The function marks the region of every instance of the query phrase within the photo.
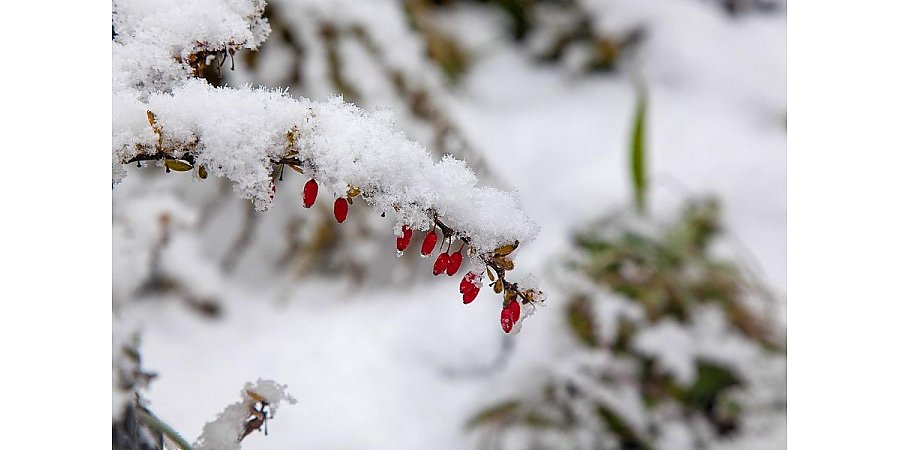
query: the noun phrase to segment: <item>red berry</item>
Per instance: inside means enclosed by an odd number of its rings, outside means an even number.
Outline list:
[[[502,328],[507,334],[512,330],[513,326],[518,320],[520,316],[520,305],[514,300],[502,309],[500,319]]]
[[[463,256],[461,250],[460,250],[450,255],[449,264],[447,268],[447,275],[452,276],[460,269]]]
[[[303,191],[303,206],[306,208],[310,208],[315,202],[317,196],[318,188],[317,182],[313,179],[310,179],[305,185]]]
[[[397,237],[397,250],[402,252],[410,245],[413,232],[407,225],[403,225],[402,230],[402,236]]]
[[[481,289],[472,285],[473,286],[463,293],[463,304],[467,304],[472,302],[478,294]]]
[[[464,293],[469,290],[473,288],[478,288],[476,283],[480,282],[481,278],[480,274],[473,272],[468,272],[462,279],[460,283],[460,288],[459,292]]]
[[[433,270],[433,274],[436,276],[446,271],[448,266],[450,262],[450,255],[446,252],[442,252],[437,258],[434,264]]]
[[[502,309],[500,318],[501,326],[504,332],[509,333],[513,327],[513,323],[511,316],[512,314],[510,310],[506,308]]]
[[[336,200],[334,204],[334,215],[338,223],[342,223],[346,220],[348,212],[348,204],[345,198],[341,197]]]
[[[519,321],[520,315],[520,306],[518,302],[514,300],[508,304],[506,308],[510,310],[512,313],[512,319],[514,323]]]
[[[423,241],[421,252],[422,257],[429,256],[432,252],[437,242],[437,233],[432,229],[425,237]]]

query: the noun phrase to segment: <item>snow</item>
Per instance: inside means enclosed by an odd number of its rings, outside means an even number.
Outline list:
[[[698,313],[698,319],[687,327],[668,319],[641,331],[635,338],[635,348],[640,352],[649,356],[657,356],[664,369],[683,385],[690,385],[695,379],[695,361],[701,360],[716,362],[732,368],[740,373],[744,373],[752,369],[748,364],[763,357],[760,350],[752,343],[728,332],[727,323],[720,310],[713,308],[706,308]]]
[[[261,414],[267,414],[267,420],[274,418],[275,412],[282,401],[292,404],[296,403],[295,399],[285,392],[286,386],[280,385],[272,380],[258,379],[256,383],[247,382],[241,392],[242,400],[228,405],[213,421],[209,422],[203,427],[203,431],[193,447],[199,450],[240,450],[240,444],[249,411],[253,411],[261,401],[269,408],[268,412],[263,410]]]
[[[262,15],[266,2],[261,0],[113,0],[113,25],[117,35],[116,40],[126,45],[134,43],[149,44],[169,51],[171,56],[177,56],[185,59],[199,48],[221,49],[225,47],[255,49],[267,38],[270,28]]]
[[[329,211],[302,210],[298,194],[306,178],[289,172],[258,229],[256,242],[234,276],[216,278],[188,265],[180,272],[198,273],[196,283],[213,289],[225,312],[221,321],[204,320],[173,301],[141,302],[131,312],[144,320],[144,366],[161,374],[146,391],[154,412],[186,436],[197,436],[244,380],[265,377],[288,383],[301,404],[281,410],[268,437],[255,433],[245,439],[244,448],[344,448],[445,449],[474,448],[479,440],[462,426],[479,408],[538,386],[547,376],[547,361],[566,360],[571,345],[561,333],[562,312],[552,297],[519,335],[508,337],[498,328],[499,302],[487,289],[470,305],[460,303],[457,279],[399,276],[410,260],[417,271],[430,272],[418,258],[394,258],[392,233],[399,222],[423,225],[415,208],[384,220],[359,214],[352,207],[342,240],[371,225],[383,231],[385,239],[336,256],[371,268],[375,282],[355,286],[343,278],[273,279],[277,258],[285,245],[283,224],[300,216],[310,226]],[[649,86],[650,208],[656,217],[667,217],[689,193],[715,193],[722,197],[729,243],[742,258],[757,261],[759,275],[779,291],[785,290],[786,142],[782,121],[785,107],[785,20],[781,17],[730,19],[704,2],[669,0],[630,2],[602,2],[611,25],[644,22],[654,25],[638,68]],[[625,140],[635,100],[628,77],[578,76],[563,68],[536,65],[522,50],[493,44],[482,47],[461,91],[442,98],[454,118],[483,153],[493,171],[516,192],[498,197],[541,224],[541,234],[517,252],[516,271],[537,273],[548,293],[565,295],[568,280],[551,276],[568,250],[572,231],[629,200]],[[314,153],[330,143],[349,150],[333,158],[362,156],[380,138],[398,143],[408,121],[401,110],[395,120],[327,100],[325,86],[317,88],[315,140],[307,149]],[[218,184],[193,182],[189,176],[153,176],[133,167],[113,193],[116,211],[135,196],[164,196],[166,206],[145,210],[153,217],[160,209],[178,211],[186,204],[195,209],[217,195]],[[169,115],[222,139],[232,131],[219,129],[179,109],[174,93],[121,98],[122,142],[156,142],[140,103],[151,98],[162,106],[159,120],[165,124]],[[172,237],[179,252],[189,238],[203,241],[179,262],[202,262],[211,269],[236,232],[237,202],[217,205],[212,228],[184,229],[190,238]],[[442,190],[471,189],[469,174],[453,180],[432,179],[424,161],[390,160],[386,163],[422,168],[412,182],[431,186],[423,199],[452,217],[471,210],[466,202],[443,206]],[[784,448],[784,425],[778,421],[758,424],[739,440],[716,445],[722,448]],[[383,182],[394,170],[372,175],[346,168],[322,173],[319,203],[353,183]],[[691,448],[690,431],[678,422],[664,422],[660,448]],[[259,199],[262,178],[246,177],[235,167],[209,174],[243,179],[247,194]],[[329,126],[345,119],[369,124],[371,136],[343,135]],[[155,227],[115,232],[114,246],[127,235],[133,248],[154,237]],[[672,370],[678,372],[678,349],[649,334],[647,351],[671,352]],[[302,14],[307,3],[325,11],[330,2],[282,3],[288,14]],[[628,308],[610,301],[601,317],[628,317]],[[630,394],[601,393],[630,412]],[[451,171],[466,172],[457,159],[429,164]],[[513,232],[497,213],[483,227]],[[479,210],[493,204],[488,190],[471,205]],[[279,120],[280,114],[258,105],[249,111]],[[254,93],[277,105],[283,104],[279,92]],[[475,215],[463,214],[453,226],[477,228],[467,220]],[[200,102],[207,88],[184,86]],[[140,279],[140,269],[130,264],[120,270]],[[311,48],[307,69],[315,66],[318,49]],[[376,23],[382,12],[354,18]],[[239,152],[257,144],[247,141],[246,146],[213,151]],[[262,132],[252,138],[267,141],[279,134]],[[727,358],[701,346],[690,351]],[[358,11],[349,3],[336,4],[335,10]],[[239,88],[228,95],[248,95],[250,88]],[[482,27],[471,36],[494,36]],[[414,144],[403,144],[398,151],[414,152]],[[633,411],[632,422],[641,425],[640,411]],[[143,218],[131,227],[157,223]],[[114,255],[117,266],[131,257]],[[235,74],[247,76],[239,65]],[[391,191],[392,200],[404,193]]]
[[[114,0],[113,5],[113,26],[115,37],[112,43],[113,59],[113,92],[131,91],[131,94],[142,99],[149,93],[170,90],[191,74],[189,63],[191,55],[200,52],[226,52],[243,48],[254,50],[266,39],[270,31],[268,23],[262,16],[265,5],[265,0]],[[115,112],[119,105],[114,103]]]

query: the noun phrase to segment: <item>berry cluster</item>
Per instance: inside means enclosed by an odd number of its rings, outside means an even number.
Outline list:
[[[513,264],[508,255],[517,248],[518,243],[503,246],[485,255],[481,255],[473,249],[468,250],[470,255],[477,255],[486,266],[481,272],[469,271],[460,281],[459,290],[464,304],[469,304],[476,298],[482,287],[482,278],[486,272],[495,293],[505,295],[500,317],[501,327],[505,333],[510,333],[521,317],[521,303],[534,303],[542,301],[543,293],[529,289],[520,289],[516,284],[507,282],[504,278],[506,270],[512,270]],[[440,227],[444,235],[441,245],[441,251],[445,242],[447,242],[447,251],[440,252],[434,263],[433,272],[435,276],[445,273],[451,277],[460,269],[463,258],[463,249],[467,244],[467,238],[458,236],[463,243],[457,251],[451,254],[449,252],[454,233],[435,217],[435,227],[424,236],[421,252],[422,257],[429,257],[437,244],[438,238],[435,228]],[[402,253],[409,245],[412,237],[412,231],[408,226],[404,225],[397,240],[398,255]]]
[[[464,304],[469,304],[476,298],[482,287],[482,278],[486,272],[494,292],[503,295],[504,299],[500,317],[501,328],[507,333],[511,332],[514,326],[521,319],[521,304],[534,303],[542,301],[543,293],[530,289],[521,289],[514,283],[510,283],[505,280],[505,272],[514,268],[513,262],[507,257],[519,246],[518,242],[498,248],[486,254],[480,254],[469,245],[468,254],[477,256],[485,266],[481,272],[470,271],[461,279],[459,290]],[[447,227],[434,215],[434,227],[424,235],[420,252],[423,258],[430,257],[439,243],[437,228],[441,230],[443,237],[440,241],[439,253],[434,262],[432,272],[434,276],[445,274],[453,277],[461,268],[464,256],[463,251],[468,245],[468,239]],[[340,224],[346,220],[348,212],[348,204],[352,204],[352,198],[360,194],[359,188],[351,188],[345,197],[338,197],[334,203],[334,217]],[[399,257],[410,247],[414,232],[412,228],[404,224],[395,242]],[[304,208],[309,208],[314,205],[318,192],[318,183],[311,178],[304,186],[302,196]],[[449,253],[455,240],[461,244],[455,252]]]

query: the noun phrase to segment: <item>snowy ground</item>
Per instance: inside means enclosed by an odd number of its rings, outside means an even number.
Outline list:
[[[550,295],[549,304],[527,320],[504,370],[483,375],[471,374],[495,361],[505,338],[498,324],[496,302],[479,299],[467,306],[459,302],[458,280],[444,277],[403,290],[367,288],[363,293],[341,283],[308,281],[298,285],[287,301],[273,306],[264,287],[230,286],[225,308],[242,311],[218,321],[203,320],[175,303],[143,304],[129,313],[144,322],[144,366],[161,374],[147,393],[154,411],[192,441],[223,406],[235,400],[244,382],[262,377],[286,383],[299,404],[282,408],[270,427],[270,436],[250,435],[244,448],[383,449],[456,449],[473,447],[477,441],[463,430],[463,424],[476,408],[532,382],[524,375],[555,352],[560,319],[549,269],[566,249],[571,230],[629,201],[625,144],[634,106],[634,89],[625,77],[574,76],[557,67],[536,66],[520,52],[502,48],[482,54],[468,77],[465,90],[452,103],[452,113],[501,177],[520,193],[524,209],[543,227],[539,239],[519,251],[516,273],[535,272]],[[642,72],[650,88],[649,131],[652,211],[664,217],[689,193],[714,193],[722,198],[732,239],[770,285],[783,294],[786,284],[786,100],[785,21],[781,18],[743,19],[737,24],[707,7],[680,5],[644,16],[660,25],[648,45]],[[780,427],[737,446],[744,448],[784,448],[784,427]]]

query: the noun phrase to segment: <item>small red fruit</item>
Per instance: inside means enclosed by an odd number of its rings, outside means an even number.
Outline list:
[[[315,202],[317,196],[318,188],[317,182],[313,179],[310,179],[305,185],[303,191],[303,206],[306,208],[310,208]]]
[[[469,290],[473,288],[478,288],[478,285],[476,283],[480,282],[481,278],[480,274],[475,273],[470,271],[463,277],[460,283],[459,293],[464,293]]]
[[[501,312],[500,318],[501,326],[504,332],[509,333],[513,326],[513,322],[511,317],[511,313],[508,309],[504,308]]]
[[[514,323],[519,321],[520,315],[520,306],[518,302],[514,300],[508,304],[506,308],[510,310],[512,314],[512,319]]]
[[[447,276],[453,276],[460,268],[463,257],[461,249],[450,256],[449,264],[447,268]]]
[[[397,237],[397,250],[402,252],[410,245],[413,232],[407,225],[403,225],[402,230],[402,236]]]
[[[421,250],[421,256],[426,257],[430,255],[435,247],[437,242],[437,233],[432,229],[424,238]]]
[[[480,288],[473,286],[463,293],[463,303],[468,304],[472,302],[477,296],[480,290]]]
[[[515,300],[510,302],[507,306],[502,309],[500,318],[501,326],[504,332],[508,333],[512,330],[513,326],[518,320],[520,316],[520,306]]]
[[[334,204],[334,215],[338,223],[342,223],[346,220],[348,212],[348,204],[345,198],[341,197],[336,200]]]
[[[446,271],[448,266],[450,262],[450,255],[446,252],[442,252],[437,258],[434,264],[433,270],[433,274],[436,276]]]

